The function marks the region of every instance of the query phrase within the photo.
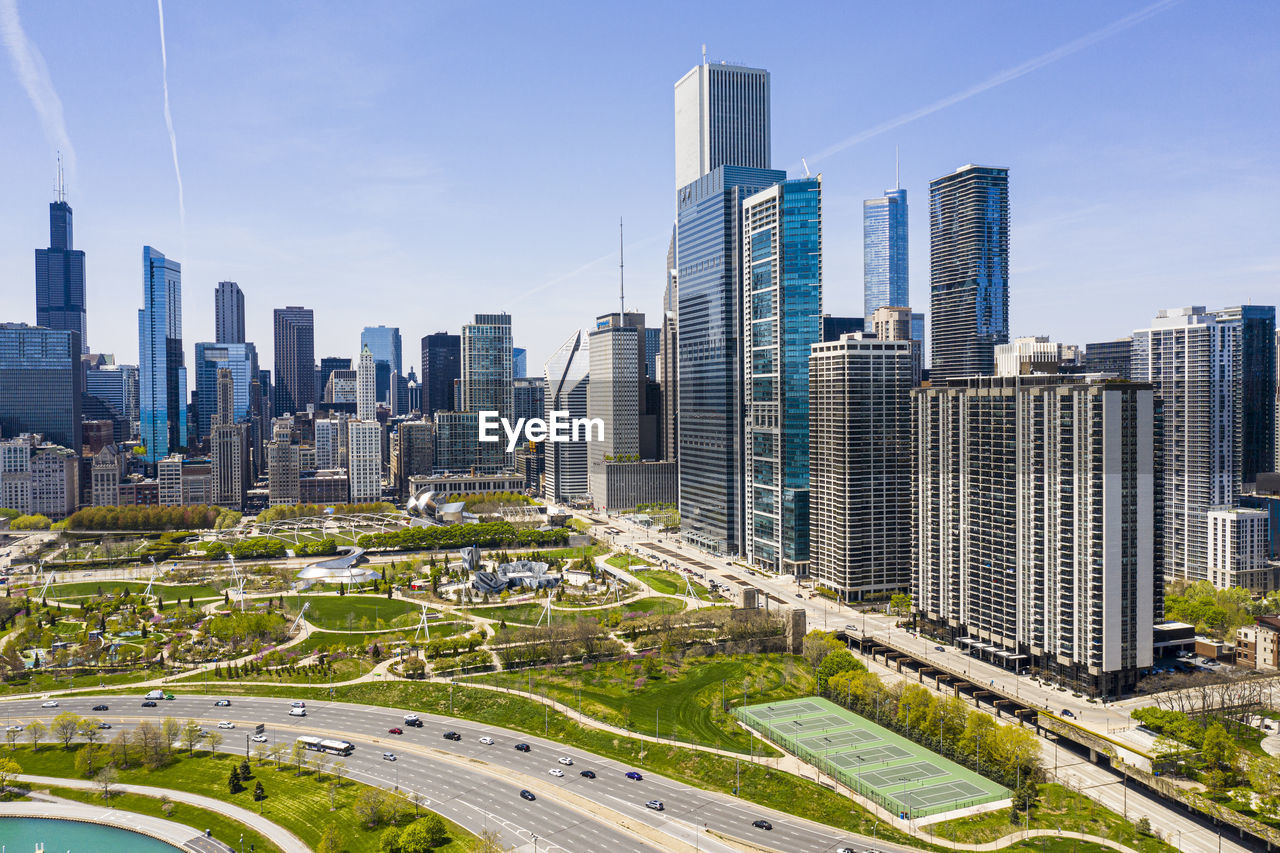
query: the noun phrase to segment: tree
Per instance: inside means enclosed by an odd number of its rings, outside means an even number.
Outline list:
[[[257,803],[266,799],[266,794],[262,783],[259,779],[255,785],[253,793],[253,800]]]
[[[7,728],[5,732],[5,738],[9,746],[10,750],[16,749],[16,742],[18,739],[21,732],[14,728]]]
[[[247,781],[253,778],[249,762],[247,758],[244,758],[239,767],[239,775],[242,781]]]
[[[40,741],[47,733],[48,729],[43,722],[36,720],[28,724],[25,730],[28,739],[32,745],[33,751],[38,750]]]
[[[890,603],[890,610],[899,618],[904,618],[910,614],[913,602],[911,594],[898,593],[891,596]]]
[[[238,767],[233,765],[229,774],[228,783],[229,793],[233,795],[244,790],[244,786],[241,782]]]
[[[203,736],[199,724],[193,719],[188,719],[181,727],[180,737],[182,744],[189,750],[189,755],[193,755],[195,746],[199,743]]]
[[[329,823],[326,827],[320,839],[317,849],[318,853],[341,853],[343,845],[342,837],[335,825]]]
[[[385,813],[385,794],[378,788],[365,788],[358,796],[353,805],[354,812],[362,824],[371,827],[375,827],[383,821]]]
[[[816,670],[824,658],[829,654],[844,647],[843,643],[836,639],[833,632],[825,632],[818,630],[812,630],[807,633],[803,640],[802,647],[802,654],[808,664]]]
[[[75,754],[74,768],[77,775],[87,778],[94,774],[96,767],[95,761],[97,749],[93,744],[89,744]]]
[[[65,711],[58,714],[52,721],[51,730],[55,738],[63,743],[64,748],[69,748],[71,741],[75,738],[80,726],[81,719],[76,713]]]
[[[22,769],[16,760],[8,757],[0,757],[0,793],[3,793],[11,779],[21,773]]]
[[[94,718],[81,718],[78,727],[77,734],[83,738],[91,745],[95,744],[100,736],[101,731],[99,727],[101,720]]]
[[[1238,751],[1237,747],[1220,722],[1215,722],[1206,730],[1201,752],[1205,767],[1212,769],[1226,769],[1234,765]]]
[[[102,790],[102,795],[104,800],[108,800],[118,779],[118,773],[113,764],[108,764],[98,772],[94,779],[95,784]]]
[[[183,726],[173,717],[168,716],[163,719],[161,726],[166,750],[170,754],[172,754],[173,744],[180,740],[182,734]]]
[[[379,837],[379,849],[380,853],[401,853],[400,840],[401,834],[401,830],[395,827],[387,827]]]
[[[866,668],[846,649],[841,649],[824,656],[816,671],[819,693],[827,693],[829,679],[838,673],[853,670],[862,670]]]
[[[302,766],[306,758],[307,749],[302,743],[295,741],[291,750],[291,760],[296,766],[295,776],[300,776],[302,773]]]
[[[445,825],[439,816],[434,814],[430,814],[420,819],[415,821],[405,828],[399,837],[399,845],[401,853],[429,853],[431,849],[444,843],[447,837]]]
[[[204,737],[211,755],[216,753],[224,738],[219,731],[215,729],[207,732]]]

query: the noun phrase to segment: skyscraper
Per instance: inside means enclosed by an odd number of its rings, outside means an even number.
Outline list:
[[[82,440],[81,412],[82,372],[79,332],[72,330],[54,330],[17,323],[0,323],[0,437],[11,437],[27,433],[41,433],[46,440],[79,452]]]
[[[354,503],[364,503],[375,502],[381,499],[382,441],[383,428],[377,421],[358,421],[348,422],[348,472],[350,487],[350,500]]]
[[[224,281],[218,283],[215,290],[215,342],[221,344],[241,344],[245,342],[245,318],[243,293],[236,282]]]
[[[742,216],[743,404],[745,410],[743,450],[748,460],[743,470],[742,491],[747,524],[742,538],[749,562],[757,569],[803,577],[809,574],[809,360],[812,345],[821,341],[822,277],[822,216],[821,175],[779,183],[744,199]]]
[[[541,376],[515,377],[513,393],[514,417],[518,419],[545,418],[546,412],[546,379]]]
[[[58,199],[50,204],[50,248],[35,250],[36,306],[36,325],[51,329],[76,332],[83,352],[88,353],[85,270],[85,253],[73,248],[72,209],[66,201],[61,186],[61,169]]]
[[[677,330],[679,382],[677,416],[681,532],[685,541],[710,551],[738,553],[742,547],[742,471],[745,455],[742,448],[742,284],[741,220],[743,199],[786,179],[785,172],[724,165],[679,190],[677,196],[676,274],[678,278]]]
[[[643,362],[640,352],[644,324],[643,315],[619,315],[615,313],[599,317],[595,328],[589,335],[589,372],[591,379],[587,388],[587,417],[601,420],[605,426],[603,440],[587,441],[588,487],[596,506],[610,508],[607,499],[606,467],[614,460],[638,461],[640,452],[640,394]],[[638,323],[627,321],[631,316],[638,316]]]
[[[677,460],[678,452],[678,361],[677,328],[678,283],[675,263],[675,230],[673,226],[666,259],[666,284],[663,296],[663,311],[656,378],[660,383],[662,407],[662,458],[671,461]]]
[[[249,449],[249,424],[240,421],[244,418],[236,404],[236,379],[231,368],[224,367],[216,370],[216,408],[211,420],[210,449],[212,500],[217,505],[240,509],[243,505],[250,478]]]
[[[1007,169],[968,165],[930,183],[931,378],[938,379],[994,373],[994,345],[1008,342],[1009,202]]]
[[[139,372],[141,439],[146,449],[146,461],[155,463],[187,444],[187,382],[182,336],[181,265],[149,246],[143,248],[144,306],[139,312]]]
[[[811,348],[809,384],[810,403],[809,424],[811,574],[816,583],[836,593],[844,601],[860,601],[907,589],[911,581],[911,393],[914,369],[914,343],[908,340],[889,340],[854,332],[837,341],[820,343]]]
[[[499,418],[512,418],[514,404],[512,366],[512,331],[510,314],[476,314],[474,322],[463,326],[461,339],[461,398],[459,410],[472,413],[495,412]],[[509,467],[511,459],[505,448],[505,441],[480,442],[477,463],[481,469],[491,472]]]
[[[546,391],[546,411],[566,411],[569,419],[587,417],[587,391],[589,383],[589,338],[581,331],[574,331],[545,363]],[[545,494],[548,500],[566,502],[584,495],[588,492],[588,466],[586,441],[571,442],[546,442]]]
[[[379,325],[375,327],[364,327],[361,336],[361,348],[368,347],[373,356],[376,365],[380,365],[381,369],[376,371],[375,376],[377,381],[375,391],[376,401],[391,404],[391,387],[390,378],[393,373],[403,373],[401,337],[399,328]]]
[[[422,337],[421,343],[422,391],[422,412],[429,415],[437,411],[453,411],[458,407],[455,399],[454,382],[460,378],[461,355],[459,335],[441,332]]]
[[[864,318],[870,318],[878,308],[890,306],[910,306],[908,263],[908,213],[907,190],[899,188],[885,192],[882,198],[865,200],[863,204],[864,256]]]
[[[305,412],[308,405],[316,402],[314,346],[314,318],[312,309],[291,306],[274,310],[274,411],[277,415]]]
[[[352,370],[352,359],[340,357],[324,357],[320,361],[318,384],[324,402],[333,402],[324,395],[332,373],[336,370]]]
[[[224,412],[231,417],[226,423],[248,422],[251,414],[251,384],[258,376],[258,360],[255,346],[251,343],[233,343],[223,344],[200,342],[195,345],[195,361],[197,412],[197,435],[201,439],[211,436],[214,423],[214,415],[219,412],[220,374],[225,369],[229,371],[233,397],[231,407]]]
[[[367,344],[362,347],[357,370],[357,420],[372,421],[376,420],[376,375],[375,360]]]
[[[513,378],[519,378],[527,376],[527,350],[524,348],[517,347],[513,349]]]
[[[736,166],[769,170],[771,159],[770,116],[770,76],[767,70],[726,64],[708,64],[704,57],[703,63],[694,67],[676,83],[674,88],[675,162],[675,185],[679,190],[721,166]]]

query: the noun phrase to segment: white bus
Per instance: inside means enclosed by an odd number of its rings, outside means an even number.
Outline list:
[[[302,736],[297,738],[297,743],[310,750],[345,756],[349,756],[354,750],[354,745],[345,740],[325,739],[312,736]]]

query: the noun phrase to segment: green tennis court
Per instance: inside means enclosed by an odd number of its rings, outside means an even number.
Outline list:
[[[770,740],[892,812],[913,817],[924,817],[1010,797],[1009,790],[887,729],[817,696],[735,708],[737,718]]]

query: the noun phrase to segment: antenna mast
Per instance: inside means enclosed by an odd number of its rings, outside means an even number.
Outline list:
[[[898,146],[895,146],[895,190],[900,189],[900,165],[899,150]]]
[[[65,202],[65,195],[64,172],[60,149],[57,153],[57,176],[56,199],[59,202]]]
[[[624,265],[623,220],[620,215],[619,228],[620,243],[619,243],[620,303],[619,325],[624,324],[625,306]]]

